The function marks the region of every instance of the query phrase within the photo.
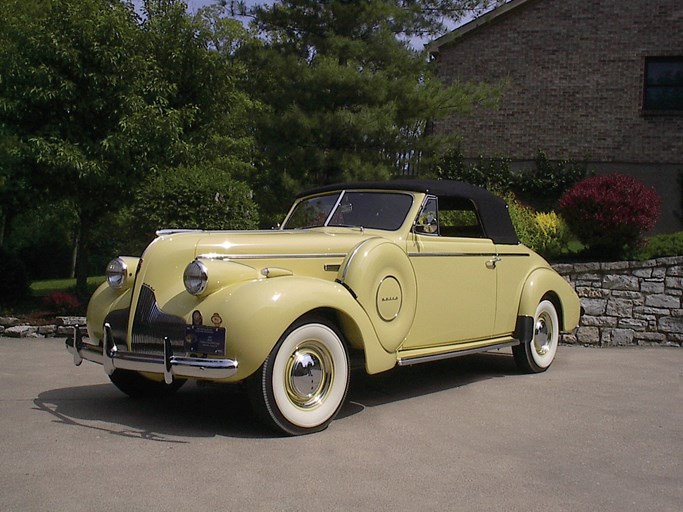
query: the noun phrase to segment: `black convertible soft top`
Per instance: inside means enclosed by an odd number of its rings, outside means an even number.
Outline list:
[[[507,204],[500,198],[482,188],[461,182],[446,180],[398,180],[378,182],[357,182],[329,185],[306,191],[297,197],[310,196],[340,190],[389,190],[419,192],[434,195],[440,198],[449,198],[459,200],[471,201],[475,206],[482,224],[486,237],[492,239],[494,243],[516,245],[519,241],[511,221]]]

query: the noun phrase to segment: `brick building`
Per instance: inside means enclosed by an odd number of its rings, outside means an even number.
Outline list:
[[[464,156],[468,158],[502,156],[511,158],[518,168],[529,165],[540,148],[552,159],[568,159],[587,163],[588,169],[601,173],[620,172],[633,175],[655,187],[664,201],[658,231],[683,230],[683,207],[681,203],[683,172],[683,0],[513,0],[432,42],[427,48],[435,60],[441,78],[448,83],[454,80],[481,82],[508,81],[498,109],[476,109],[473,113],[453,116],[438,123],[435,130],[455,132],[461,136]]]

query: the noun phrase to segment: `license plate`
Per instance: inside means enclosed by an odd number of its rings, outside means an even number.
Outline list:
[[[226,335],[226,331],[224,327],[218,327],[218,328],[202,326],[186,326],[185,345],[186,352],[190,352],[197,353],[215,355],[225,355]]]

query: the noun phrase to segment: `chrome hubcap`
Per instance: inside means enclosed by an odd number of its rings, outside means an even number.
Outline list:
[[[546,355],[550,350],[553,337],[552,326],[552,320],[544,313],[539,316],[535,326],[534,339],[534,348],[539,355]]]
[[[285,374],[287,394],[291,402],[298,407],[305,409],[317,406],[325,397],[330,388],[334,375],[331,357],[324,347],[312,341],[299,345],[288,360]]]

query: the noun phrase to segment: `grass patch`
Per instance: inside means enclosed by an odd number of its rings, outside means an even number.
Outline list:
[[[31,294],[35,297],[41,297],[49,295],[50,293],[58,291],[69,292],[76,288],[76,278],[66,279],[56,279],[36,281],[32,282],[30,286]],[[105,281],[105,276],[93,276],[88,278],[88,288],[95,288]]]

